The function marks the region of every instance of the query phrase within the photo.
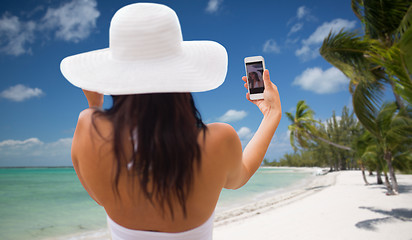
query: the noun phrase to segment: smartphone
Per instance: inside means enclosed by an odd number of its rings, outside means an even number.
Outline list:
[[[253,56],[251,57],[247,57],[244,59],[246,72],[247,81],[249,94],[250,94],[250,99],[253,100],[263,99],[264,86],[263,77],[263,73],[265,69],[264,57],[260,56]]]

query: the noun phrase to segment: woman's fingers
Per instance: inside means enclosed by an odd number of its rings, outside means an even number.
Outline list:
[[[272,85],[272,81],[271,83],[269,71],[270,70],[266,69],[265,70],[263,74],[263,79],[265,88],[270,88]]]
[[[247,83],[247,79],[244,75],[242,78],[242,79],[245,83],[244,82],[244,86],[247,90],[248,88]]]

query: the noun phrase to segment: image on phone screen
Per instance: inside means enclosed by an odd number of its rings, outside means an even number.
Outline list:
[[[246,63],[246,68],[247,68],[249,88],[250,94],[254,94],[263,93],[264,89],[263,76],[263,65],[261,61],[257,61],[259,62],[252,62]]]

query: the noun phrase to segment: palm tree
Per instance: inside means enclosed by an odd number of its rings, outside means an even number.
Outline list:
[[[335,163],[336,168],[343,170],[353,167],[356,164],[353,162],[354,156],[354,147],[350,145],[352,145],[352,143],[357,136],[361,134],[360,131],[360,126],[361,126],[356,118],[354,118],[354,112],[350,113],[348,107],[344,106],[341,113],[340,118],[337,117],[335,111],[333,111],[332,117],[326,121],[324,132],[327,139],[334,143],[345,146],[351,146],[352,151],[343,150],[340,148],[335,148],[334,146],[330,146],[332,152],[336,152],[334,154],[336,160]]]
[[[398,108],[405,109],[404,101],[412,104],[412,28],[409,28],[412,24],[412,0],[352,0],[352,9],[363,24],[364,36],[360,36],[355,32],[349,32],[342,30],[336,34],[330,33],[323,43],[320,52],[324,58],[351,79],[349,89],[352,94],[354,111],[359,120],[366,129],[374,131],[371,120],[377,113],[384,94],[384,88],[386,84],[391,86]]]
[[[368,130],[363,129],[363,133],[355,139],[353,143],[353,147],[355,150],[355,155],[361,168],[363,179],[366,185],[369,185],[368,180],[367,182],[365,171],[367,167],[370,172],[375,171],[377,172],[377,184],[383,184],[381,176],[382,167],[381,158],[379,154],[378,146],[376,140],[372,134]]]
[[[389,193],[393,190],[394,195],[398,193],[398,186],[394,170],[393,161],[401,162],[405,159],[410,158],[410,150],[412,146],[412,120],[409,116],[409,114],[402,110],[397,110],[397,105],[394,102],[390,103],[385,103],[372,121],[376,131],[371,133],[374,137],[378,147],[376,152],[380,152],[386,163],[389,173],[391,182],[391,186],[388,186]]]
[[[378,139],[380,144],[385,144],[381,135],[382,132],[375,120],[380,114],[379,109],[382,104],[386,85],[390,86],[396,100],[396,108],[406,111],[405,101],[410,105],[412,101],[412,27],[412,0],[352,0],[352,10],[362,23],[364,35],[360,36],[355,32],[349,32],[342,30],[336,34],[330,33],[323,43],[320,52],[325,59],[344,73],[350,80],[349,89],[351,93],[354,111],[362,125]],[[392,152],[387,150],[386,146],[379,146],[384,148],[384,157],[396,192],[397,185],[392,163]],[[387,110],[394,114],[396,112]]]
[[[341,149],[352,151],[351,147],[344,146],[330,141],[322,137],[320,132],[316,128],[315,124],[320,123],[313,119],[314,112],[306,103],[304,100],[300,100],[297,104],[294,116],[292,113],[286,112],[286,115],[291,122],[288,128],[290,132],[290,141],[293,148],[296,152],[298,146],[305,148],[309,147],[313,141],[321,141],[328,144]]]

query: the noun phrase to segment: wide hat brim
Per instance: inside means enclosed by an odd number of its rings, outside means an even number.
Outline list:
[[[130,61],[125,61],[114,59],[110,48],[103,49],[79,54],[67,57],[61,61],[61,71],[64,76],[69,82],[78,87],[87,90],[109,95],[119,95],[149,93],[186,92],[201,92],[211,90],[216,88],[224,82],[227,71],[227,64],[228,60],[227,53],[224,47],[217,42],[209,41],[181,41],[181,51],[177,54],[169,57],[144,60]]]

